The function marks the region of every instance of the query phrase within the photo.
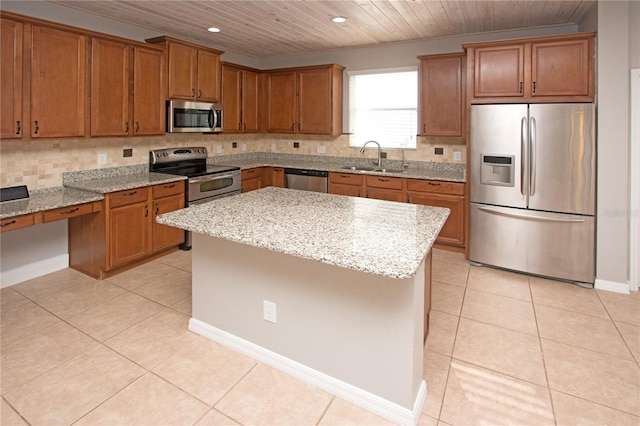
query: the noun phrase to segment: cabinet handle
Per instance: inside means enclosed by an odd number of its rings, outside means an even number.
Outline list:
[[[125,123],[125,133],[128,133],[129,131],[129,125],[128,121],[126,122]]]
[[[203,90],[199,89],[198,94],[199,92],[198,99],[202,98],[202,91]]]
[[[159,206],[156,202],[155,209],[155,215],[157,216],[159,213]]]
[[[64,215],[73,213],[79,210],[79,207],[77,207],[70,210],[60,212],[61,215]]]
[[[302,124],[298,123],[298,131],[301,131],[301,125]]]
[[[11,221],[0,224],[1,227],[5,227],[16,223],[16,220],[11,220]]]
[[[138,133],[140,128],[139,122],[135,121],[137,122],[135,122],[136,126],[135,132]]]
[[[240,123],[238,123],[238,130],[241,131],[242,129],[242,124]]]
[[[37,120],[35,122],[35,127],[34,134],[38,134],[39,130],[39,124]]]
[[[523,93],[523,83],[521,80],[519,83],[519,93]]]
[[[17,126],[16,136],[17,135],[19,135],[21,131],[21,122],[19,119],[17,122],[16,120]]]
[[[149,212],[148,205],[146,205],[145,208],[145,216],[143,217],[148,217]]]
[[[389,180],[390,179],[386,179],[378,178],[377,180],[380,182],[388,182]]]
[[[295,123],[292,123],[291,130],[294,131],[295,129]]]
[[[195,98],[195,90],[196,89],[192,88],[192,98]]]
[[[244,123],[243,126],[242,130],[245,131],[246,131],[246,123]]]
[[[428,182],[428,185],[433,186],[439,186],[442,184],[438,183]]]
[[[533,93],[536,93],[536,81],[534,81],[533,84]]]
[[[132,196],[136,194],[137,194],[138,191],[136,190],[134,191],[132,191],[128,193],[123,194],[123,196]]]
[[[423,124],[423,133],[426,133],[426,124],[427,123]]]
[[[177,185],[174,183],[172,184],[168,184],[163,187],[167,189],[175,187]]]

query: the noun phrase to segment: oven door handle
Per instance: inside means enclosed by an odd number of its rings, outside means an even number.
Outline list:
[[[220,179],[229,178],[233,178],[238,176],[238,174],[229,174],[225,175],[220,175],[208,176],[196,178],[189,179],[189,183],[198,183]]]
[[[211,107],[209,111],[208,118],[208,122],[209,128],[214,128],[214,122],[215,112],[213,107]]]

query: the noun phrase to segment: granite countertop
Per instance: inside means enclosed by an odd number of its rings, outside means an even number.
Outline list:
[[[38,212],[103,200],[105,196],[95,192],[85,191],[72,188],[58,187],[30,191],[30,198],[26,199],[7,201],[0,203],[0,219],[8,218]]]
[[[409,167],[403,172],[392,172],[358,171],[344,168],[349,166],[376,167],[373,160],[370,156],[360,158],[289,154],[267,153],[253,153],[251,154],[241,154],[213,157],[208,158],[209,164],[221,164],[240,167],[242,169],[249,169],[259,167],[275,167],[294,168],[345,173],[380,175],[410,178],[458,182],[464,183],[466,179],[465,164],[455,163],[419,162],[415,161],[409,162]],[[391,169],[401,169],[401,161],[382,159],[382,166]]]
[[[215,200],[158,216],[159,223],[211,236],[355,270],[398,279],[411,278],[431,248],[449,213],[447,208],[433,207],[280,188],[268,187],[234,196]]]
[[[64,186],[103,194],[124,190],[149,186],[179,181],[188,179],[183,176],[149,172],[145,172],[124,174],[117,174],[102,176],[99,175],[95,177],[87,179],[69,180],[64,181]]]

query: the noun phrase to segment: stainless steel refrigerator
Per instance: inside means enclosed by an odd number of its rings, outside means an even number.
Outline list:
[[[470,261],[522,272],[581,283],[593,284],[595,276],[595,105],[584,104],[541,104],[473,105],[471,109],[470,158]]]

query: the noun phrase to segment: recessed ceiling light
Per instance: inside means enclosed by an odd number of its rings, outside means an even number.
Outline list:
[[[337,23],[343,23],[347,21],[347,17],[337,16],[331,19],[332,22]]]
[[[217,33],[221,31],[219,28],[215,27],[212,27],[208,28],[208,31],[213,33]]]

